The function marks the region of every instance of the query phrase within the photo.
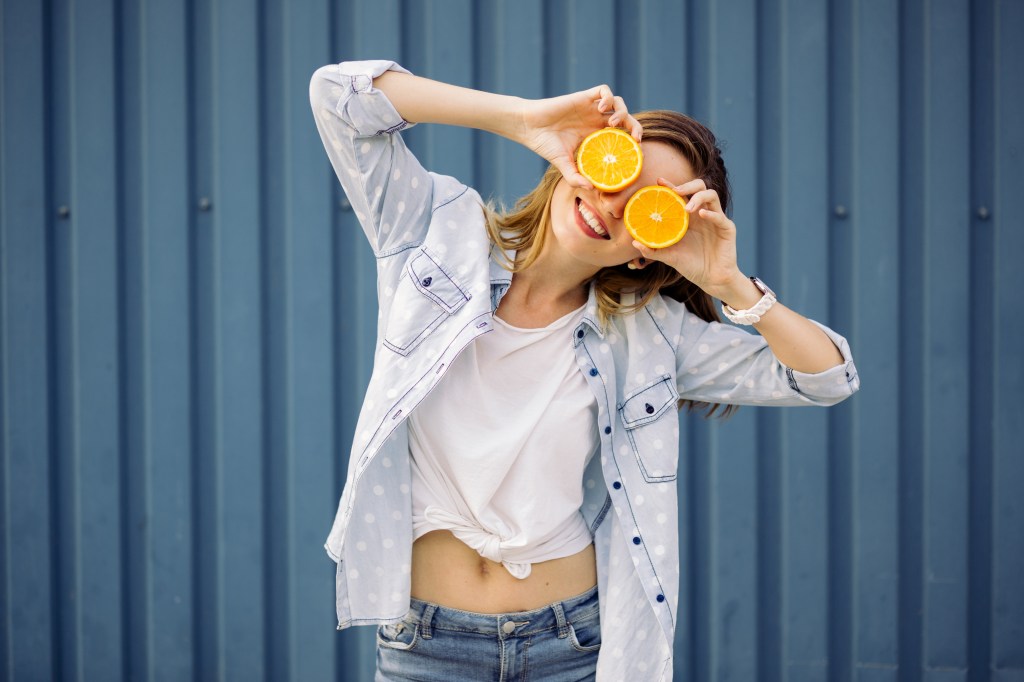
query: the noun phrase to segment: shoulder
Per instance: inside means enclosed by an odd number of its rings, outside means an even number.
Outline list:
[[[679,346],[684,325],[704,322],[686,308],[685,304],[659,292],[651,298],[645,306],[632,314],[633,324],[623,324],[624,333],[629,334],[631,329],[633,334],[640,333],[646,337],[655,332],[662,337],[661,340],[673,347]]]

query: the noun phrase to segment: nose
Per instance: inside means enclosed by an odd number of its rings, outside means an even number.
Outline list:
[[[631,194],[630,187],[616,192],[599,192],[601,208],[618,220],[622,218],[625,206]]]

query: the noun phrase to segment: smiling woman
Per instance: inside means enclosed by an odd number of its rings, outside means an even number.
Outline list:
[[[679,575],[675,483],[680,435],[674,405],[712,408],[719,404],[832,405],[858,390],[859,380],[846,339],[786,308],[761,281],[741,273],[736,262],[736,227],[727,216],[730,187],[714,134],[690,117],[664,110],[633,115],[608,86],[532,101],[461,88],[414,76],[389,60],[325,65],[311,79],[311,103],[326,152],[377,257],[381,311],[375,363],[349,460],[350,470],[326,548],[337,564],[337,625],[378,624],[377,680],[499,679],[532,673],[546,680],[670,679]],[[415,123],[443,123],[483,129],[523,144],[552,164],[536,187],[506,213],[498,212],[456,179],[427,172],[405,146],[399,131]],[[656,250],[635,240],[625,225],[625,209],[635,193],[649,185],[667,189],[685,203],[689,226],[685,239]],[[579,143],[607,126],[622,130],[610,134],[642,149],[643,165],[630,181],[595,187],[574,165]],[[740,322],[753,321],[758,335],[719,322],[714,297]]]

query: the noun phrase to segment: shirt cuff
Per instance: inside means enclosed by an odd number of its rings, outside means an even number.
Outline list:
[[[348,85],[351,95],[340,99],[339,106],[345,108],[342,116],[356,131],[359,136],[366,137],[395,132],[414,125],[402,118],[384,93],[373,87],[373,79],[388,71],[395,71],[401,73],[412,73],[392,60],[369,60],[363,61],[342,62],[336,66],[342,83]]]
[[[803,373],[788,367],[786,372],[790,387],[795,391],[807,397],[832,402],[837,402],[851,395],[859,389],[860,382],[847,339],[825,326],[812,320],[832,341],[839,350],[843,358],[843,363],[819,373]]]

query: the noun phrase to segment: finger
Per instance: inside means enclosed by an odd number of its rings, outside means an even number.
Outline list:
[[[699,179],[688,182],[681,185],[677,185],[671,181],[660,176],[657,181],[658,185],[671,189],[681,196],[688,199],[698,194],[702,191],[708,191],[703,181]]]
[[[728,226],[731,221],[723,212],[711,210],[707,208],[700,208],[698,214],[699,217],[709,221],[716,227],[723,228]]]
[[[634,125],[636,121],[629,113],[628,108],[621,96],[614,96],[615,106],[615,112],[609,121],[611,125],[621,127],[631,134],[634,132]]]
[[[628,109],[624,100],[621,96],[613,96],[613,104],[615,111],[616,117],[623,121],[628,115]]]
[[[553,162],[566,180],[571,186],[584,189],[594,189],[588,180],[581,175],[573,162],[566,159],[560,159]]]
[[[721,206],[719,197],[716,191],[712,189],[705,189],[692,195],[686,206],[688,212],[693,213],[701,208],[707,208],[716,211],[721,212]]]
[[[597,108],[600,113],[607,114],[614,114],[615,104],[612,92],[608,85],[602,84],[591,89],[588,93],[592,99],[597,100]]]
[[[629,115],[626,122],[623,127],[628,129],[636,141],[640,142],[642,138],[643,130],[642,124],[641,124],[631,115]]]
[[[688,182],[672,187],[680,194],[686,196],[690,196],[707,189],[705,181],[701,178],[697,178]]]

